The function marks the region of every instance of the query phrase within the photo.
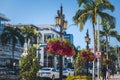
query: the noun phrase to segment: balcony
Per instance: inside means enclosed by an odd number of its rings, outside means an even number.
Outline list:
[[[6,58],[10,58],[12,54],[12,45],[8,45],[4,46],[0,45],[0,57]],[[23,52],[23,48],[21,47],[16,46],[14,51],[14,55],[16,58],[20,58],[20,57]]]

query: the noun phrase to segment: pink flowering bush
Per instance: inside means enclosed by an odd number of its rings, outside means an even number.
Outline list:
[[[73,45],[72,46],[68,40],[62,40],[59,38],[53,38],[52,40],[48,40],[46,48],[47,53],[50,53],[56,55],[70,56],[73,56],[75,53]]]
[[[86,61],[93,61],[95,58],[94,54],[89,50],[81,50],[82,59]]]

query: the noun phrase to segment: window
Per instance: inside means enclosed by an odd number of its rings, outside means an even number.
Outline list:
[[[45,34],[44,37],[44,42],[46,43],[48,39],[51,39],[55,36],[52,34]]]

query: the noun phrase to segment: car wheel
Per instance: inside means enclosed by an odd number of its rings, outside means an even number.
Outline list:
[[[72,75],[70,74],[70,72],[68,76]]]
[[[73,73],[73,76],[75,76],[75,73]]]
[[[53,80],[55,80],[55,76],[53,74],[52,79]]]

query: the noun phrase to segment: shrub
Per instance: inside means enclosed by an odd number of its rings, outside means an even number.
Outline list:
[[[74,76],[69,76],[65,79],[68,80],[74,80]]]
[[[92,80],[92,77],[90,76],[69,76],[65,79],[68,80],[80,79],[91,80]]]

